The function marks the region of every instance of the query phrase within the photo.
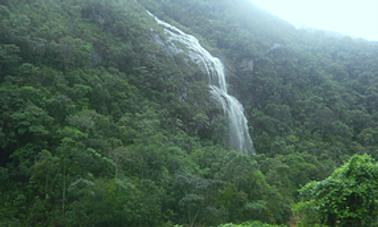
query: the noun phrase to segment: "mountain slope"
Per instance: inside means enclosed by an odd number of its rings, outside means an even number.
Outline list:
[[[256,220],[270,223],[287,224],[292,215],[290,206],[298,200],[297,189],[309,181],[322,179],[353,153],[368,153],[376,157],[378,142],[378,77],[377,73],[378,47],[376,43],[329,36],[320,32],[298,31],[286,23],[263,12],[245,0],[229,1],[193,1],[75,0],[59,1],[55,0],[17,1],[2,0],[0,4],[0,191],[0,224],[14,226],[172,226],[176,224],[195,226],[213,226],[223,223]],[[168,38],[161,27],[147,14],[146,9],[190,34],[195,35],[212,54],[221,58],[225,65],[232,93],[244,104],[258,155],[254,157],[241,154],[228,148],[226,118],[210,97],[206,75],[184,53],[174,54],[166,45]]]
[[[302,143],[314,139],[328,147],[327,143],[331,143],[329,150],[336,149],[331,145],[343,146],[337,156],[348,153],[353,148],[352,153],[363,148],[373,152],[375,147],[369,147],[361,138],[366,131],[376,131],[377,107],[377,73],[378,43],[356,40],[341,36],[334,37],[326,33],[298,30],[258,9],[246,0],[232,1],[192,1],[188,2],[174,1],[157,1],[155,10],[190,28],[205,38],[207,42],[219,51],[229,69],[229,79],[233,84],[234,92],[245,105],[250,119],[250,126],[254,128],[257,149],[262,153],[281,153],[272,146],[272,142],[285,143],[289,137],[297,137]],[[363,117],[364,126],[358,123],[356,117]],[[266,137],[278,136],[275,141]],[[149,1],[147,5],[154,5]],[[279,147],[284,150],[288,148]]]

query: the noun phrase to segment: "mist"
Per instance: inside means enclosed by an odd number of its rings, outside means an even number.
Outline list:
[[[284,1],[270,0],[251,0],[253,3],[275,15],[289,22],[298,28],[312,28],[331,31],[357,38],[378,41],[378,1],[374,0],[350,0],[346,1],[340,0],[334,0],[330,1],[326,0],[288,0]]]

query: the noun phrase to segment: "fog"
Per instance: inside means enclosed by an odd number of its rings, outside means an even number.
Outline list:
[[[305,27],[332,31],[354,37],[378,41],[378,0],[250,0],[260,7],[285,20],[291,23],[295,26],[299,28]]]

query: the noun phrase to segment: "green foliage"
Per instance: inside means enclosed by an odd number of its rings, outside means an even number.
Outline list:
[[[301,218],[303,224],[320,223],[326,224],[329,226],[374,226],[378,224],[377,215],[378,217],[378,202],[376,196],[378,192],[378,165],[369,155],[354,155],[347,163],[335,170],[333,174],[324,180],[319,182],[312,182],[308,184],[301,189],[302,201],[296,205],[296,209]]]
[[[130,0],[22,0],[0,2],[0,226],[175,226],[217,226],[223,223],[246,223],[239,226],[275,226],[262,223],[287,224],[293,220],[291,206],[298,201],[298,189],[309,182],[324,179],[339,164],[355,153],[368,153],[377,158],[378,132],[377,46],[371,43],[331,37],[317,32],[299,31],[261,11],[245,0],[138,1]],[[206,75],[183,53],[174,55],[165,44],[167,38],[162,30],[146,12],[146,8],[198,38],[205,47],[225,62],[231,92],[243,103],[259,156],[246,156],[227,149],[227,123],[221,111],[210,98]],[[309,197],[296,205],[308,222],[317,223],[327,214],[360,223],[356,217],[372,216],[377,204],[371,203],[372,210],[358,208],[341,212],[342,202],[327,195],[321,206]],[[358,158],[351,176],[332,175],[324,192],[338,189],[346,199],[352,192],[367,196],[364,201],[371,201],[376,194],[366,192],[374,189],[374,184],[364,184],[372,176],[360,177],[358,169],[369,172],[376,167],[368,157]],[[352,186],[357,178],[362,180],[360,185]],[[350,163],[341,169],[350,169]]]
[[[262,223],[257,221],[252,221],[254,222],[248,222],[240,224],[224,224],[217,227],[284,227],[281,225],[274,225]]]

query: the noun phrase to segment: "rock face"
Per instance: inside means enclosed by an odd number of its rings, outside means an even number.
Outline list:
[[[243,59],[240,64],[241,70],[244,72],[253,72],[254,70],[254,61],[253,59],[249,59],[245,58],[247,59]]]
[[[255,63],[259,61],[263,57],[272,53],[284,47],[282,44],[276,43],[275,43],[261,56],[255,59],[249,58],[245,58],[241,60],[239,65],[241,69],[241,71],[247,73],[251,73],[254,71]]]

